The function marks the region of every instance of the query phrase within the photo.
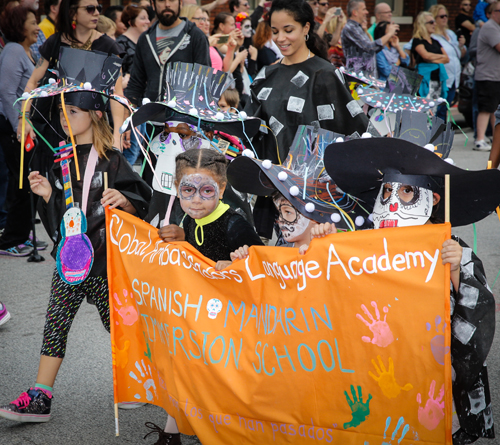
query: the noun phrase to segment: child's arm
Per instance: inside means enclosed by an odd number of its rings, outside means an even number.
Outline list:
[[[131,214],[136,214],[136,209],[125,196],[116,189],[108,188],[103,193],[101,201],[101,205],[105,208],[108,204],[110,207],[108,208],[113,209],[119,207],[124,211]]]
[[[236,251],[230,253],[230,255],[231,261],[224,261],[222,260],[217,262],[215,268],[217,271],[222,270],[230,265],[235,261],[238,260],[242,260],[248,257],[249,253],[248,252],[249,247],[248,245],[244,245],[236,250]]]
[[[33,171],[29,174],[28,178],[30,182],[30,186],[33,193],[42,197],[46,203],[48,203],[52,194],[52,188],[48,180],[37,171]]]
[[[165,242],[185,241],[185,234],[184,230],[180,227],[174,224],[170,224],[159,228],[158,233],[159,237]]]
[[[450,268],[450,277],[455,290],[457,293],[460,285],[460,266],[462,255],[463,249],[458,242],[452,239],[444,241],[442,251],[441,249],[442,263],[443,265],[449,263],[451,267]]]

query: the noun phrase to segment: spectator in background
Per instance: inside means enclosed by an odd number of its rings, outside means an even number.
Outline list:
[[[250,9],[250,5],[249,0],[229,0],[229,9],[232,15],[236,17],[239,13],[244,13],[249,14]],[[253,30],[254,28],[255,30],[264,12],[264,7],[265,3],[271,0],[260,0],[259,4],[254,11],[250,16],[251,21]]]
[[[461,73],[461,58],[466,55],[465,38],[462,34],[458,40],[456,34],[448,28],[448,11],[444,5],[439,4],[431,6],[430,11],[436,22],[435,32],[432,34],[432,38],[436,39],[441,45],[450,60],[448,63],[444,64],[448,78],[446,82],[448,90],[446,98],[450,105],[454,100],[457,87],[459,86]],[[446,122],[447,112],[447,108],[446,104],[442,104],[438,107],[437,116]]]
[[[261,68],[265,66],[271,65],[278,60],[278,56],[275,51],[271,50],[272,42],[272,31],[268,21],[261,21],[257,27],[256,31],[253,37],[253,46],[258,50],[257,61],[257,69],[259,72]]]
[[[115,5],[107,8],[103,15],[115,22],[116,28],[115,38],[119,36],[124,33],[127,29],[125,25],[121,20],[121,16],[124,9],[124,7],[120,5]]]
[[[386,43],[381,51],[377,53],[376,58],[377,62],[378,78],[381,80],[387,80],[391,71],[393,66],[409,66],[410,58],[399,45],[399,39],[397,35],[393,35],[391,39]],[[390,23],[386,21],[382,21],[375,27],[374,36],[375,40],[379,39],[387,33],[387,27]]]
[[[318,14],[319,8],[318,0],[307,0],[307,2],[311,7],[312,8],[315,19],[315,22]]]
[[[46,39],[42,31],[38,35],[37,41],[31,46],[31,50],[36,61],[40,58],[40,53],[39,48],[45,43]],[[19,4],[29,9],[33,9],[34,11],[38,11],[39,7],[39,0],[19,0]]]
[[[40,29],[37,23],[35,10],[22,6],[17,6],[8,10],[2,18],[1,27],[4,34],[8,41],[0,57],[0,143],[9,173],[9,180],[7,196],[9,207],[5,228],[0,237],[0,254],[11,256],[28,256],[32,248],[25,245],[29,238],[31,227],[31,212],[28,175],[28,165],[32,153],[26,153],[23,175],[23,188],[19,188],[20,170],[19,172],[21,146],[16,131],[20,121],[18,118],[21,111],[21,105],[20,101],[13,107],[14,102],[22,96],[26,85],[35,67],[35,59],[30,48],[37,40]]]
[[[487,16],[486,15],[486,10],[490,4],[494,3],[494,0],[487,0],[483,1],[479,1],[476,6],[473,13],[473,19],[476,26],[482,27],[488,20]]]
[[[500,103],[500,82],[498,74],[500,71],[500,2],[495,1],[491,5],[491,17],[482,27],[478,36],[475,76],[478,102],[477,135],[474,150],[488,151],[492,148],[485,140],[485,134],[488,124],[491,118],[492,129],[494,126],[494,113]]]
[[[319,25],[323,24],[325,17],[327,13],[330,8],[328,0],[318,0],[318,5],[317,14],[315,17],[315,21],[320,24]]]
[[[44,0],[44,9],[46,16],[39,24],[41,30],[46,38],[48,38],[55,33],[56,27],[57,18],[59,11],[61,0]]]
[[[380,22],[385,21],[390,23],[392,20],[392,10],[390,6],[386,3],[377,3],[374,10],[375,22],[368,28],[368,32],[375,41],[376,39],[374,32],[375,28]]]
[[[450,59],[441,45],[437,40],[431,37],[436,29],[436,23],[433,15],[429,12],[423,11],[418,14],[414,24],[414,28],[411,51],[415,61],[417,70],[423,77],[419,92],[420,96],[436,101],[440,97],[447,97],[447,88],[446,84],[447,76],[444,64],[448,63]]]
[[[236,29],[235,20],[234,16],[229,13],[225,12],[221,12],[215,17],[212,31],[211,35],[228,35]],[[217,47],[221,53],[225,55],[227,51],[227,45],[223,44]],[[243,41],[242,39],[241,43],[242,45]]]
[[[96,30],[101,33],[106,35],[111,38],[111,39],[116,40],[115,34],[117,28],[115,22],[114,22],[110,19],[102,15],[100,15],[97,23]]]
[[[341,34],[342,30],[346,23],[346,18],[342,10],[340,15],[335,15],[332,19],[327,22],[325,31],[331,36],[329,42],[328,59],[336,68],[344,67],[346,62],[345,57],[342,46],[341,38]]]
[[[470,14],[472,9],[471,4],[471,0],[462,0],[460,7],[460,13],[456,16],[455,21],[455,31],[458,36],[463,35],[466,40],[466,46],[469,47],[470,43],[471,36],[475,28],[473,17]]]
[[[380,39],[372,41],[361,25],[367,20],[368,12],[364,0],[349,0],[347,7],[347,14],[348,20],[341,33],[342,45],[346,60],[346,67],[348,71],[362,71],[368,74],[377,77],[376,58],[376,53],[382,50],[383,46],[396,34],[400,26],[392,23],[387,26],[388,32]]]

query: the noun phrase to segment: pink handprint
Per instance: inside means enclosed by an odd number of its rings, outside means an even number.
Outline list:
[[[123,289],[123,294],[125,298],[123,306],[119,298],[117,293],[114,293],[114,298],[118,306],[115,306],[115,309],[121,317],[124,325],[130,326],[134,324],[138,320],[139,316],[136,307],[132,304],[128,303],[128,291],[125,289]]]
[[[362,340],[376,345],[382,347],[386,347],[394,341],[394,337],[386,320],[387,314],[389,310],[387,307],[383,307],[383,312],[385,313],[383,321],[381,317],[376,301],[372,301],[371,304],[374,308],[377,319],[375,320],[364,304],[361,305],[362,310],[371,321],[370,323],[364,319],[362,315],[356,313],[356,317],[362,321],[373,333],[373,339],[371,339],[367,336],[363,336]]]
[[[434,430],[438,425],[445,415],[444,411],[445,403],[443,400],[444,394],[444,383],[442,386],[437,397],[434,400],[434,395],[436,383],[434,379],[431,383],[429,391],[429,398],[426,403],[425,407],[419,406],[418,415],[419,422],[428,430]],[[417,401],[420,405],[422,401],[420,392],[417,396]]]

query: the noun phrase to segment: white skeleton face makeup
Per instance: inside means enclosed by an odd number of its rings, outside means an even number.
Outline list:
[[[274,203],[279,212],[278,224],[285,240],[290,243],[297,241],[304,233],[309,226],[310,220],[302,215],[293,207],[289,201],[282,197],[280,197],[274,200]]]
[[[433,194],[432,190],[415,186],[407,185],[397,182],[388,182],[383,184],[377,197],[373,211],[374,228],[399,227],[415,226],[425,224],[429,219],[432,213],[433,205]]]
[[[178,193],[182,209],[190,216],[195,219],[199,219],[207,216],[215,210],[219,202],[220,192],[219,185],[210,174],[198,173],[195,169],[195,173],[183,175],[178,187]]]
[[[242,24],[241,29],[243,37],[248,38],[252,37],[252,26],[250,21],[249,20],[245,20]]]

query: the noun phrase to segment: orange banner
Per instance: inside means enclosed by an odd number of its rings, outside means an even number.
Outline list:
[[[158,405],[175,417],[182,433],[197,435],[203,444],[327,443],[372,445],[389,444],[451,444],[451,395],[449,267],[441,265],[440,247],[450,236],[450,224],[341,233],[313,241],[306,255],[300,256],[295,248],[251,247],[249,258],[217,273],[213,263],[186,242],[167,244],[159,239],[155,228],[124,212],[107,210],[107,242],[116,402],[140,401]]]

